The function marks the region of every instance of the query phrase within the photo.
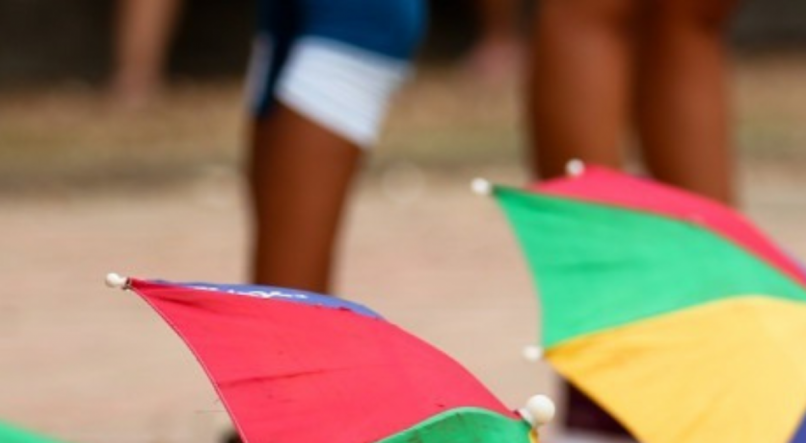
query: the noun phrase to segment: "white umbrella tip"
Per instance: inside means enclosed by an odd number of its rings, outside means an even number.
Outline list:
[[[556,407],[553,401],[545,395],[536,395],[528,399],[525,407],[518,411],[522,417],[536,428],[545,425],[553,420],[556,413]]]
[[[108,287],[112,288],[121,289],[125,289],[129,283],[129,279],[116,273],[108,273],[105,278],[105,282]]]
[[[585,169],[585,165],[583,161],[579,159],[571,159],[566,165],[566,175],[573,177],[577,177],[583,174]]]
[[[540,361],[543,357],[543,350],[541,347],[534,345],[525,346],[522,350],[522,355],[524,359],[530,362],[536,362]]]
[[[487,180],[483,178],[474,178],[471,183],[471,188],[474,193],[484,196],[488,196],[492,194],[493,188],[492,183]]]

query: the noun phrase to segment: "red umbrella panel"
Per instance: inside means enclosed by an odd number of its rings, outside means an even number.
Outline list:
[[[468,371],[444,353],[387,321],[371,310],[358,304],[308,292],[269,287],[202,284],[181,284],[112,277],[109,282],[127,287],[141,296],[181,337],[204,368],[244,440],[253,443],[291,443],[325,441],[329,443],[386,443],[471,441],[486,442],[527,442],[536,440],[532,427],[520,414],[506,407]],[[524,414],[534,421],[544,421],[554,410],[544,397],[538,397]]]

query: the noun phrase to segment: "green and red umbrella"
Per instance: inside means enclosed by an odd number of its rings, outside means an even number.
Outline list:
[[[123,278],[110,274],[109,285],[130,289],[140,295],[183,339],[207,373],[245,443],[288,443],[311,442],[344,443],[437,443],[462,442],[495,443],[528,443],[538,440],[533,426],[547,421],[554,409],[546,397],[534,397],[520,413],[509,409],[462,366],[442,352],[391,323],[364,306],[308,292],[271,287],[198,283],[181,284]]]
[[[575,168],[571,176],[519,189],[477,183],[477,187],[493,194],[513,227],[537,282],[542,314],[542,342],[547,360],[563,375],[611,413],[643,443],[769,443],[806,442],[805,431],[797,432],[806,412],[806,277],[801,266],[735,211],[709,200],[648,180],[597,167]]]

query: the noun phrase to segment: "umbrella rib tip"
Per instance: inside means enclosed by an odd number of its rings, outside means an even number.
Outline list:
[[[108,287],[118,289],[127,289],[130,282],[129,278],[116,273],[108,273],[105,278],[105,283]]]
[[[543,349],[539,346],[535,345],[525,346],[522,350],[522,355],[524,359],[530,362],[537,362],[542,360],[544,353]]]
[[[584,173],[585,169],[585,165],[583,161],[575,158],[567,162],[566,167],[566,174],[571,177],[579,177]]]
[[[474,193],[478,195],[484,196],[488,196],[492,194],[493,190],[493,186],[491,182],[483,178],[474,178],[471,183],[471,188]]]
[[[536,429],[547,424],[552,421],[556,413],[556,407],[553,401],[548,397],[544,395],[536,395],[528,399],[528,400],[524,407],[518,410],[519,414]]]

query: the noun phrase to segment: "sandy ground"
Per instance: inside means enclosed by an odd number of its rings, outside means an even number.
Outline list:
[[[231,282],[243,280],[245,264],[246,221],[237,180],[233,176],[213,177],[169,189],[135,192],[122,190],[85,194],[0,199],[0,280],[3,284],[0,313],[0,417],[75,442],[210,443],[228,421],[205,377],[178,339],[134,295],[108,290],[101,284],[106,271],[116,271],[138,276]],[[542,365],[526,363],[520,357],[521,347],[536,340],[537,312],[530,280],[509,230],[492,202],[469,194],[466,176],[436,178],[405,170],[396,176],[364,183],[352,207],[340,270],[339,293],[366,303],[444,349],[466,364],[513,407],[535,392],[553,392],[550,371]],[[806,199],[803,192],[806,179],[770,168],[746,170],[743,176],[747,212],[764,228],[800,257],[806,256]],[[487,173],[516,184],[518,173],[501,170]]]
[[[200,369],[178,339],[135,296],[106,289],[101,282],[109,270],[144,277],[231,282],[243,281],[247,243],[245,214],[235,170],[241,160],[243,125],[240,85],[234,83],[217,86],[182,86],[154,108],[139,114],[116,113],[93,91],[66,89],[21,91],[0,99],[0,363],[0,418],[78,443],[210,443],[227,424],[227,417]],[[535,392],[554,393],[549,369],[520,360],[521,347],[536,341],[538,315],[531,282],[510,232],[494,205],[467,192],[469,178],[480,173],[515,184],[521,181],[515,166],[521,161],[520,100],[515,90],[487,90],[447,72],[425,72],[402,95],[352,208],[339,271],[338,293],[366,303],[452,354],[466,364],[514,408]],[[743,60],[736,73],[737,139],[745,166],[742,176],[746,210],[759,224],[793,252],[806,258],[806,179],[803,175],[806,107],[806,58]]]

